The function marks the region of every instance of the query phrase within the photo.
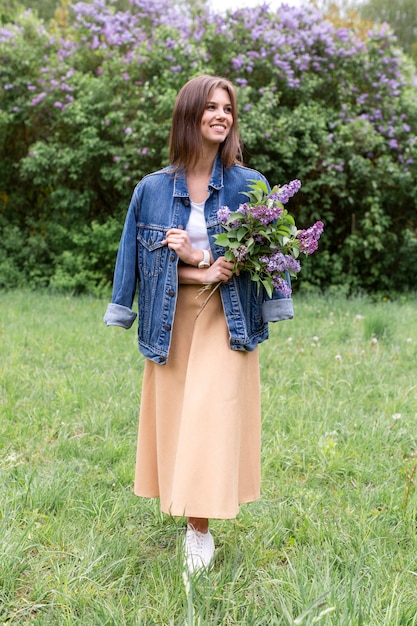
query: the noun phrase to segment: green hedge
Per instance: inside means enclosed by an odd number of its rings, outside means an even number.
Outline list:
[[[204,7],[182,16],[167,0],[135,0],[128,10],[117,10],[110,1],[73,4],[69,19],[45,26],[30,12],[21,12],[12,23],[3,24],[0,36],[0,287],[43,286],[99,293],[109,287],[120,232],[132,189],[143,175],[166,164],[170,116],[177,91],[188,78],[204,72],[225,75],[238,85],[245,163],[263,171],[272,184],[282,184],[299,177],[303,187],[288,205],[302,228],[320,218],[326,225],[319,252],[305,263],[298,282],[300,287],[340,285],[347,290],[413,289],[417,283],[411,269],[417,261],[417,89],[413,66],[400,52],[390,31],[380,26],[367,33],[360,22],[334,25],[313,8],[284,8],[272,13],[258,7],[214,16]]]

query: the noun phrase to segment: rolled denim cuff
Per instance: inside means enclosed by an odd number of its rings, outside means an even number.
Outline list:
[[[291,298],[281,298],[277,299],[273,299],[269,300],[263,302],[262,307],[262,316],[264,322],[274,322],[281,321],[289,319],[293,319],[294,316],[293,303]]]
[[[119,326],[125,329],[129,329],[132,325],[137,316],[138,315],[129,308],[122,305],[117,304],[113,303],[109,303],[106,310],[103,320],[107,326]]]

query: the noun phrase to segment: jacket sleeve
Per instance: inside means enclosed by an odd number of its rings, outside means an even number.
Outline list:
[[[262,316],[264,322],[275,322],[289,319],[293,319],[294,315],[293,304],[292,298],[285,296],[275,289],[270,299],[265,292],[265,299],[262,305]],[[289,286],[291,285],[290,276],[286,270],[286,279]]]
[[[104,321],[107,325],[120,326],[126,329],[131,327],[137,315],[132,310],[132,306],[136,290],[138,278],[137,259],[137,230],[136,207],[135,193],[134,192],[126,218],[118,251],[114,275],[112,301],[107,307],[104,317]]]

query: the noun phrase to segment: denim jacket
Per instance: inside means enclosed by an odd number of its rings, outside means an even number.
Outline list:
[[[137,286],[139,319],[138,334],[139,349],[144,356],[163,365],[168,359],[178,291],[178,255],[162,243],[169,228],[186,228],[190,212],[190,200],[184,173],[180,170],[173,174],[171,166],[144,177],[134,190],[121,238],[115,268],[112,301],[108,306],[104,318],[106,324],[130,328],[137,315],[131,310]],[[263,288],[259,289],[247,272],[242,272],[220,286],[220,294],[229,332],[230,349],[252,351],[258,343],[268,339],[268,322],[293,318],[292,300],[275,291],[269,300]],[[241,193],[247,189],[249,181],[259,179],[266,180],[258,171],[238,165],[226,169],[218,155],[214,163],[204,210],[211,251],[214,259],[224,254],[224,249],[215,243],[214,235],[222,232],[222,226],[217,216],[218,209],[222,206],[227,206],[233,211],[248,198]]]

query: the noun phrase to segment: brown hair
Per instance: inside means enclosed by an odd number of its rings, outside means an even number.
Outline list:
[[[225,89],[229,95],[232,109],[233,123],[229,134],[225,140],[219,147],[221,158],[226,168],[242,161],[242,155],[238,125],[238,114],[236,93],[233,84],[226,79],[216,76],[203,75],[192,79],[183,86],[177,96],[173,111],[169,145],[169,159],[175,170],[183,167],[186,171],[195,165],[202,150],[202,139],[200,127],[202,117],[210,94],[217,88]]]

